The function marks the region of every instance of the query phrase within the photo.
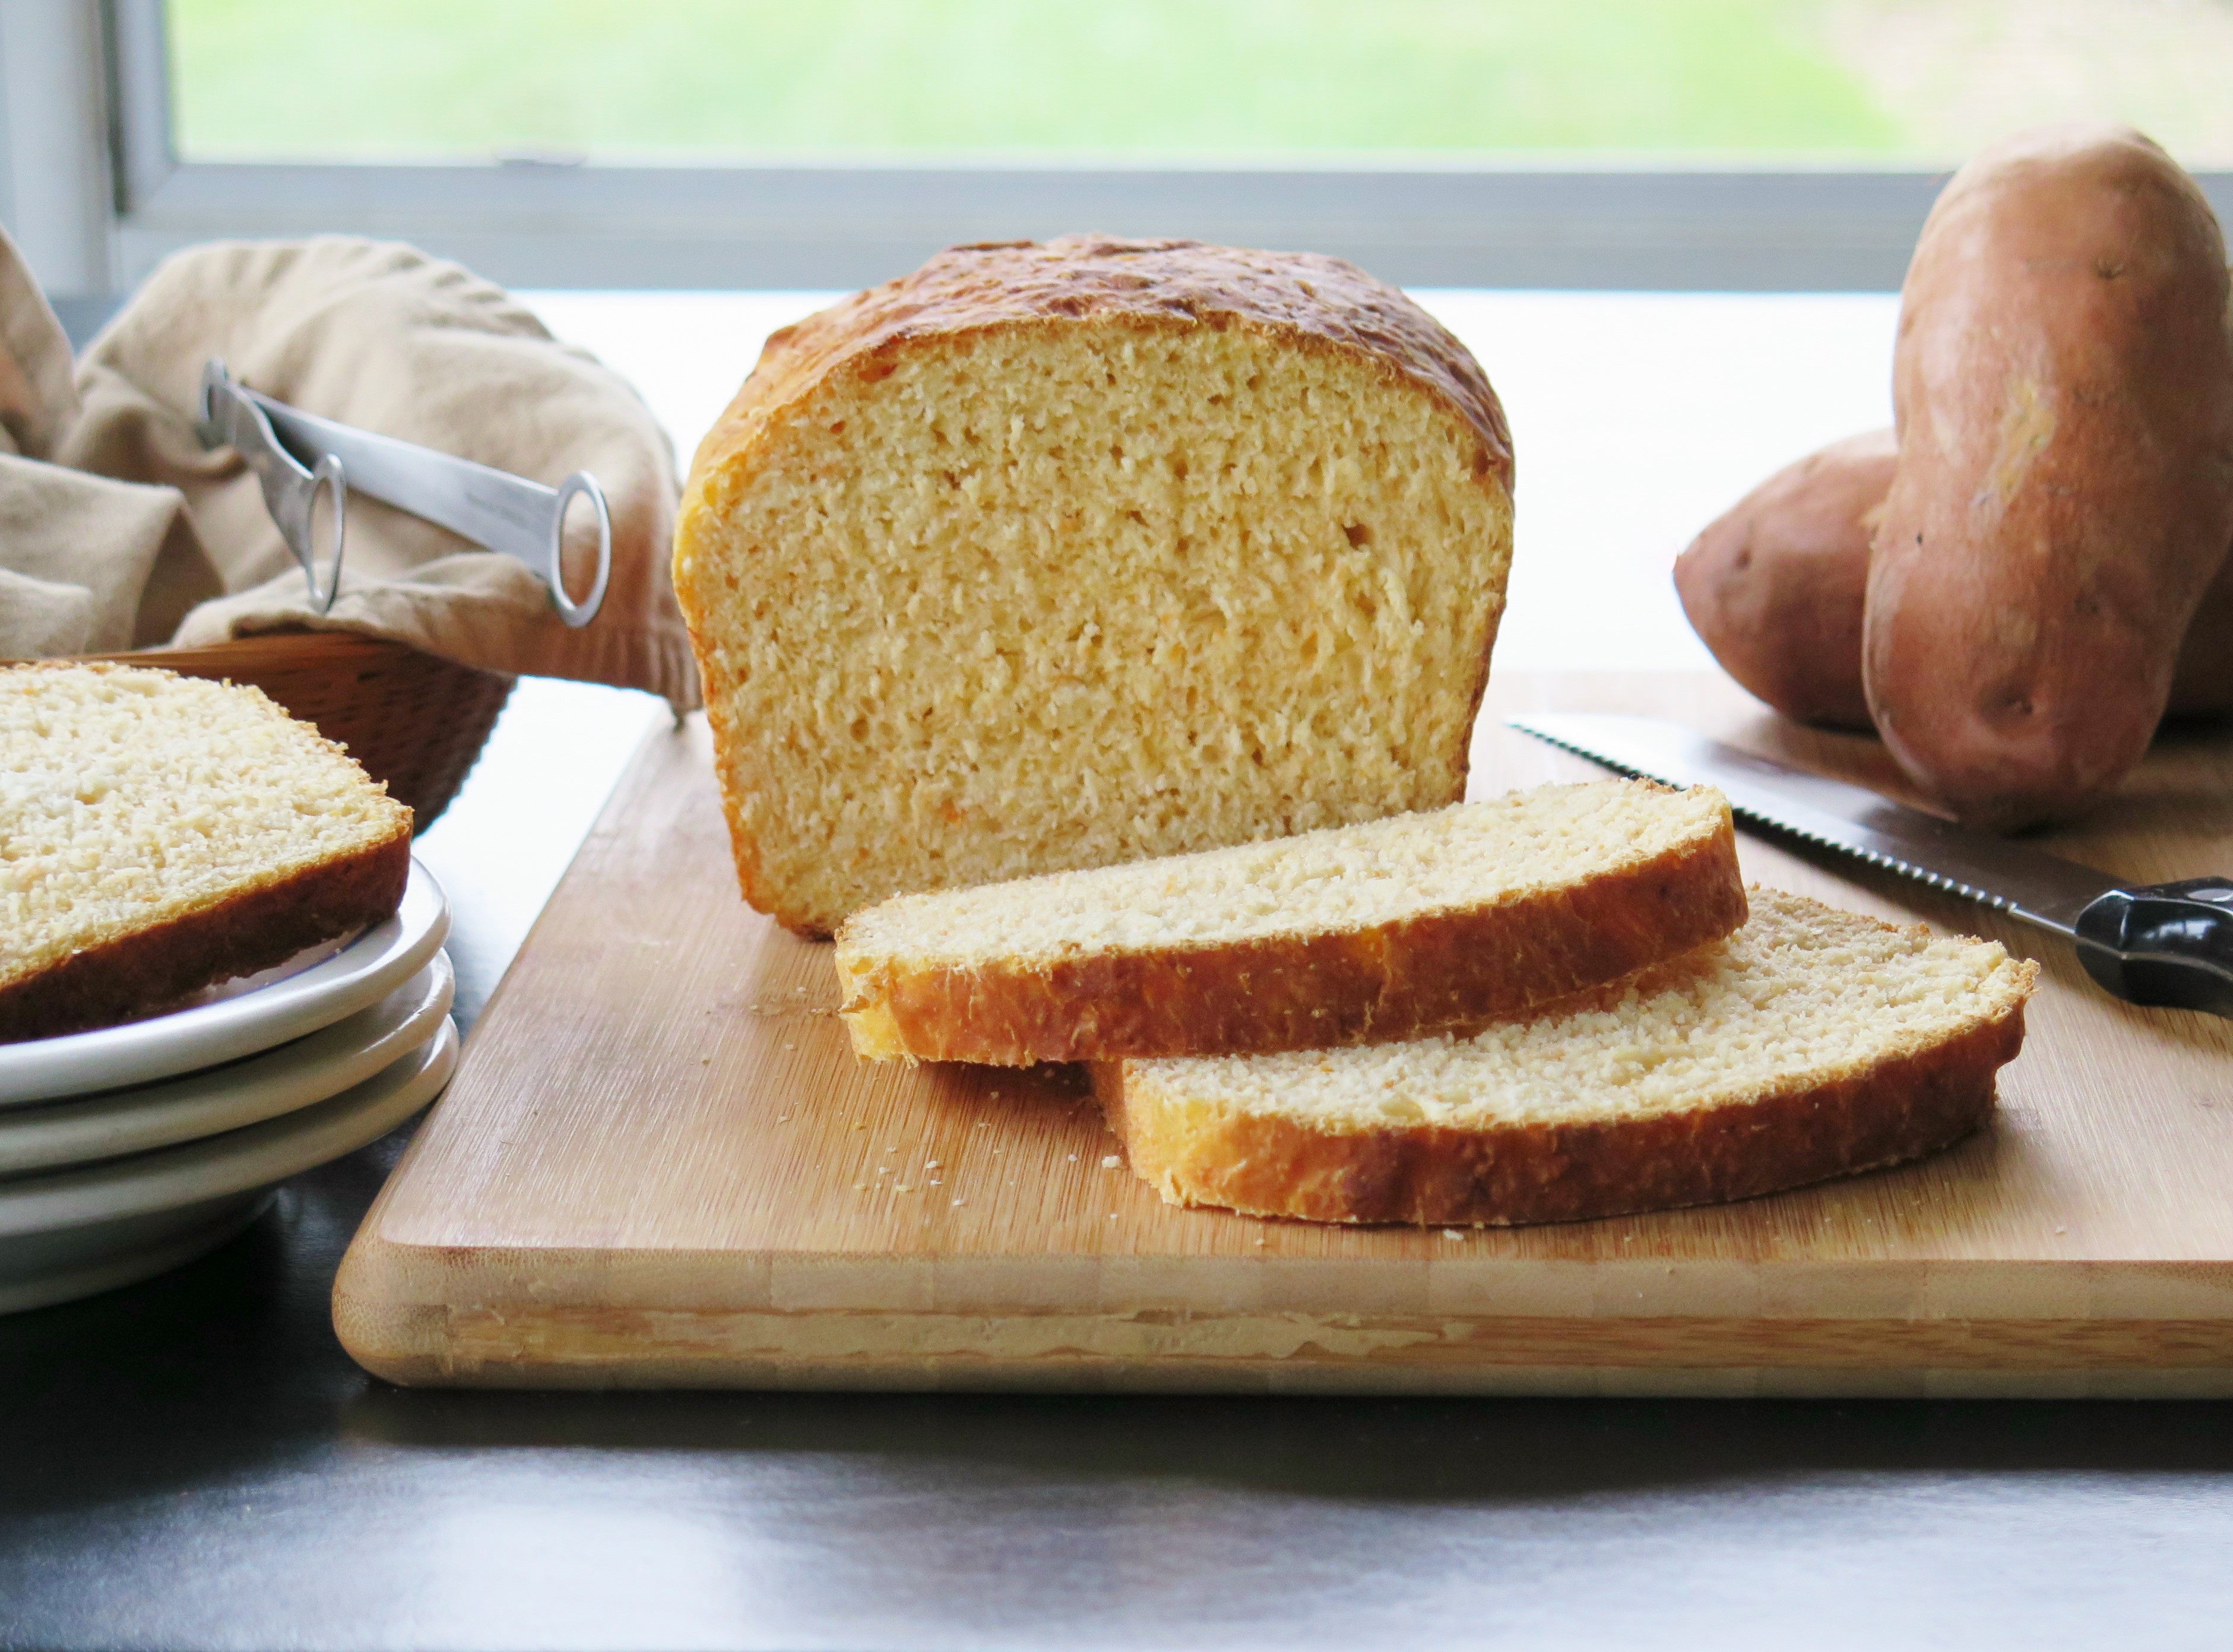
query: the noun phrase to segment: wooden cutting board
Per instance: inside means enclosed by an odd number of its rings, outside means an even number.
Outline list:
[[[1169,1207],[1128,1172],[1074,1073],[856,1063],[841,1024],[829,946],[793,939],[739,902],[700,722],[653,741],[628,775],[470,1038],[459,1076],[367,1219],[339,1272],[335,1320],[348,1350],[374,1373],[407,1383],[1674,1394],[2221,1395],[2233,1386],[2233,1022],[2112,1001],[2045,937],[1885,875],[1827,870],[1745,837],[1748,876],[1859,909],[1993,935],[2045,965],[2025,1051],[2004,1073],[1995,1123],[1950,1153],[1909,1167],[1736,1206],[1523,1230],[1344,1230]],[[1894,790],[1897,777],[1873,740],[1812,734],[1774,720],[1717,677],[1499,678],[1475,739],[1475,792],[1599,773],[1501,725],[1526,709],[1643,710]],[[2048,841],[2065,854],[2141,880],[2233,871],[2233,737],[2170,735],[2102,822]]]

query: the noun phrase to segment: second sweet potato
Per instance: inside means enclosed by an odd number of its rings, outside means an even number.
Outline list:
[[[1888,429],[1844,439],[1774,473],[1704,530],[1676,563],[1674,578],[1686,615],[1725,670],[1751,693],[1797,721],[1862,731],[1872,727],[1859,669],[1870,536],[1891,483],[1898,454],[1893,433]]]
[[[1773,474],[1703,530],[1676,562],[1674,577],[1687,617],[1723,668],[1752,694],[1796,721],[1863,732],[1872,728],[1861,679],[1861,638],[1871,539],[1897,463],[1895,434],[1889,427],[1837,441]],[[2202,601],[2178,649],[2166,712],[2175,717],[2233,712],[2233,557],[2229,557]]]

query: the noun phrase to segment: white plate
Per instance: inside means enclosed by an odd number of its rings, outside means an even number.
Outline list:
[[[381,1002],[313,1033],[257,1055],[164,1082],[80,1098],[0,1110],[0,1177],[114,1158],[239,1128],[334,1096],[387,1067],[433,1037],[453,998],[454,978],[446,953],[439,951],[426,967]]]
[[[0,1044],[0,1106],[80,1096],[167,1077],[261,1051],[327,1026],[383,998],[425,966],[447,935],[446,901],[432,875],[414,858],[402,903],[396,914],[330,957],[251,991],[163,1015],[58,1037]]]
[[[270,1188],[258,1188],[200,1205],[87,1227],[0,1240],[0,1315],[62,1303],[129,1285],[192,1261],[238,1234],[267,1207],[274,1194]]]
[[[293,1175],[344,1155],[380,1137],[431,1102],[446,1083],[456,1064],[459,1035],[446,1019],[433,1039],[342,1095],[277,1119],[206,1139],[99,1165],[0,1182],[0,1313],[50,1304],[146,1278],[212,1249],[251,1220],[273,1186]]]

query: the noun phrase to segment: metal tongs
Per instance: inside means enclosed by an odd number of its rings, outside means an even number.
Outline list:
[[[338,591],[348,493],[354,489],[517,560],[542,578],[567,626],[585,627],[597,614],[606,590],[611,559],[611,523],[607,500],[594,476],[576,471],[555,489],[452,455],[303,413],[234,381],[222,360],[212,358],[204,367],[195,432],[205,450],[228,445],[239,452],[258,477],[268,510],[309,581],[311,599],[322,613],[330,609]],[[566,511],[576,497],[585,497],[594,508],[598,534],[597,560],[592,588],[578,603],[565,589],[561,557]],[[329,493],[330,545],[323,559],[318,556],[314,517],[320,491]]]

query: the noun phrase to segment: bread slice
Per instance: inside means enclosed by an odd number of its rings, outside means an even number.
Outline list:
[[[1712,789],[1676,791],[1637,780],[1556,786],[1266,842],[963,890],[898,898],[857,914],[841,929],[836,956],[856,1052],[869,1058],[954,1059],[1001,1064],[1320,1047],[1396,1037],[1502,1013],[1615,978],[1730,933],[1747,911],[1728,807]]]
[[[2037,968],[1995,944],[1897,927],[1781,892],[1754,888],[1750,920],[1733,938],[1622,982],[1464,1036],[1331,1051],[1108,1063],[1095,1068],[1096,1089],[1136,1171],[1171,1202],[1332,1222],[1505,1225],[1579,1219],[1738,1199],[1907,1160],[1943,1148],[1976,1128],[1992,1109],[1996,1070],[2017,1054]]]
[[[251,688],[120,666],[36,664],[0,670],[0,1042],[88,1029],[165,1006],[212,983],[277,965],[303,948],[384,919],[399,907],[408,875],[412,816],[340,749]]]
[[[1260,839],[1457,802],[1503,596],[1511,543],[1511,446],[1496,396],[1464,347],[1401,294],[1337,259],[1156,241],[1077,238],[951,249],[918,271],[781,331],[694,458],[678,522],[674,577],[704,679],[723,799],[745,898],[798,932],[827,935],[849,914],[896,893],[960,887]]]

